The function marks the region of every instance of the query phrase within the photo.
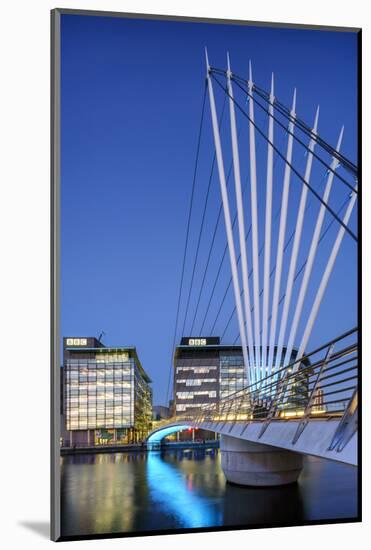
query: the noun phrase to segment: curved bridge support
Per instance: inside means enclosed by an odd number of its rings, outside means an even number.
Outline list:
[[[192,426],[189,424],[184,424],[180,423],[178,424],[171,424],[167,426],[166,425],[152,431],[147,438],[147,444],[159,444],[163,438],[164,438],[168,435],[190,428]]]
[[[220,441],[221,461],[222,468],[226,478],[229,482],[242,485],[255,486],[278,486],[296,482],[301,472],[303,465],[303,458],[301,454],[258,443],[254,443],[250,442],[223,434]]]

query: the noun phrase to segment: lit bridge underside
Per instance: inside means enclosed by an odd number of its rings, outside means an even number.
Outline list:
[[[357,329],[354,329],[329,342],[286,367],[212,405],[202,406],[192,415],[175,417],[167,420],[149,435],[148,443],[158,442],[171,433],[195,427],[215,432],[225,436],[264,446],[268,445],[278,449],[316,456],[357,466],[357,428],[358,400],[357,396],[358,362]],[[304,385],[305,391],[300,395],[297,388]],[[307,366],[301,367],[303,360]]]
[[[158,429],[151,432],[147,439],[147,443],[152,444],[160,443],[165,437],[171,434],[190,428],[190,425],[176,422],[176,423],[163,426]]]

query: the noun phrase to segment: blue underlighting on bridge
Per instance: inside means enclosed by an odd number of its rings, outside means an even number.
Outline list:
[[[165,437],[170,434],[189,429],[191,427],[188,425],[172,425],[174,426],[169,426],[162,428],[150,435],[147,441],[148,443],[152,443],[159,442]]]

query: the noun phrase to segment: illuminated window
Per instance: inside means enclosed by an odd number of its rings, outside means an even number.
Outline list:
[[[202,382],[201,380],[195,380],[189,379],[191,380],[186,380],[186,386],[200,386]]]
[[[176,395],[178,399],[193,399],[193,392],[177,392]]]
[[[128,359],[123,368],[123,359],[128,358],[127,354],[122,357],[119,352],[111,354],[108,352],[103,354],[96,353],[104,361],[90,360],[68,360],[65,365],[65,381],[66,426],[67,430],[81,430],[113,427],[118,428],[135,427],[140,424],[146,430],[149,425],[151,418],[151,392],[149,387],[138,370],[133,359]],[[139,420],[135,416],[137,409],[142,411]],[[90,372],[91,367],[95,369]]]

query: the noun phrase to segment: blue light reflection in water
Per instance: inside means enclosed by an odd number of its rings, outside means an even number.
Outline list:
[[[214,526],[220,524],[222,513],[215,508],[207,497],[199,494],[192,483],[187,483],[185,474],[177,468],[165,462],[161,456],[161,452],[149,452],[147,460],[147,481],[149,486],[151,499],[165,510],[169,511],[176,516],[182,526],[186,528],[192,528]]]
[[[303,471],[297,484],[282,487],[264,488],[242,487],[226,483],[221,467],[220,452],[215,448],[183,449],[167,449],[160,452],[131,452],[69,455],[61,457],[61,518],[62,534],[66,536],[86,535],[91,534],[148,532],[189,528],[223,526],[287,525],[316,520],[355,518],[357,514],[357,468],[312,457],[305,458]]]

